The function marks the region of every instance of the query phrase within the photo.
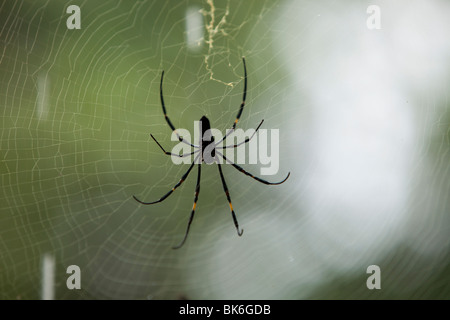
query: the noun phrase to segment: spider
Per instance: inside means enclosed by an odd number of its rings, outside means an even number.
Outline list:
[[[239,171],[261,183],[268,185],[278,185],[284,183],[290,175],[290,171],[282,181],[278,182],[269,182],[253,175],[224,156],[218,149],[235,148],[250,141],[261,126],[264,120],[260,122],[257,128],[251,136],[246,138],[243,142],[226,146],[217,146],[221,143],[234,131],[243,111],[246,102],[247,86],[247,72],[245,59],[243,56],[244,78],[244,83],[243,98],[236,118],[231,128],[219,142],[215,143],[214,139],[209,130],[211,128],[209,120],[205,115],[200,120],[200,126],[202,134],[200,145],[194,145],[187,141],[179,134],[169,118],[167,114],[163,96],[163,85],[164,71],[162,71],[160,83],[160,99],[164,116],[167,123],[171,129],[176,135],[179,141],[190,146],[197,150],[184,154],[174,154],[165,150],[152,134],[149,134],[162,151],[167,155],[172,156],[185,157],[198,153],[190,166],[175,186],[158,200],[151,202],[143,202],[133,195],[134,199],[141,204],[148,205],[159,203],[163,201],[171,195],[187,178],[193,168],[195,163],[198,162],[198,172],[193,205],[191,213],[183,240],[178,245],[173,247],[173,249],[181,248],[184,244],[188,236],[191,224],[193,220],[200,190],[201,166],[202,162],[209,163],[217,163],[222,184],[231,212],[234,224],[240,237],[243,233],[243,229],[239,230],[239,225],[232,204],[229,192],[218,156],[222,157],[226,161]],[[206,155],[205,151],[209,152]]]

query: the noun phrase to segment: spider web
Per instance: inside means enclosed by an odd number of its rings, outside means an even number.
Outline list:
[[[44,257],[50,255],[55,260],[54,299],[192,299],[403,298],[450,298],[449,279],[450,110],[448,102],[450,48],[447,39],[449,5],[442,1],[405,2],[376,1],[382,11],[382,30],[367,30],[366,23],[368,2],[302,1],[74,1],[81,9],[81,30],[66,29],[67,4],[52,0],[45,2],[28,1],[0,3],[0,138],[0,233],[0,297],[8,299],[41,299]],[[200,197],[188,240],[182,249],[172,250],[184,235],[193,200],[197,167],[175,193],[159,205],[143,206],[132,199],[132,194],[146,201],[155,200],[172,188],[189,166],[173,164],[148,136],[151,132],[168,151],[174,145],[159,102],[160,71],[165,70],[164,95],[169,116],[176,127],[193,131],[194,121],[207,114],[213,127],[224,131],[232,125],[242,98],[243,82],[242,56],[246,57],[249,83],[247,103],[238,127],[254,129],[263,118],[265,129],[280,129],[280,170],[276,176],[264,178],[275,181],[291,171],[291,178],[281,186],[264,186],[224,164],[224,173],[244,236],[237,236],[216,166],[203,165]],[[367,266],[375,264],[382,269],[382,291],[366,289]],[[66,289],[66,267],[77,264],[81,271],[81,290]],[[242,165],[259,176],[259,165]]]

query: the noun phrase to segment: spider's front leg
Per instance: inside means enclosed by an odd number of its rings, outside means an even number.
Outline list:
[[[259,124],[256,129],[251,136],[246,138],[244,141],[237,144],[230,145],[226,146],[218,146],[221,142],[225,140],[234,130],[235,129],[230,129],[222,139],[217,143],[214,145],[219,149],[236,148],[243,144],[248,143],[255,135],[256,134],[263,123],[264,122],[264,118]]]
[[[194,151],[190,153],[182,154],[176,154],[166,151],[162,146],[151,133],[150,135],[152,138],[166,155],[175,156],[180,158],[190,156],[200,151],[200,149]]]

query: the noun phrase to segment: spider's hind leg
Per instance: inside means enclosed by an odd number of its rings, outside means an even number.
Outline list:
[[[145,202],[140,200],[135,196],[133,194],[133,198],[138,202],[144,205],[149,205],[158,203],[163,201],[169,196],[186,180],[189,175],[189,174],[194,166],[195,163],[199,157],[199,155],[197,155],[187,171],[185,173],[176,185],[168,192],[164,195],[158,200],[150,202]]]
[[[173,247],[173,249],[177,249],[181,248],[184,244],[187,238],[190,228],[190,226],[193,220],[198,199],[200,188],[201,168],[201,164],[198,164],[198,174],[197,183],[195,191],[194,203],[193,206],[189,220],[185,234],[185,235],[181,243],[176,246]]]
[[[217,163],[219,170],[220,175],[224,191],[228,200],[233,219],[237,232],[239,236],[242,236],[243,232],[243,229],[239,230],[239,225],[237,220],[236,215],[234,211],[229,193],[225,180],[222,170],[221,166],[218,159],[217,158]]]

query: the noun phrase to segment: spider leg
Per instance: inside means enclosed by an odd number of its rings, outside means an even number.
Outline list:
[[[192,147],[196,147],[198,148],[199,146],[194,145],[187,141],[182,137],[181,137],[172,123],[169,118],[166,110],[163,95],[163,83],[164,71],[162,71],[160,85],[160,98],[163,111],[165,119],[169,126],[175,134],[176,134],[179,141],[191,146]]]
[[[196,206],[198,199],[200,188],[201,167],[201,164],[198,164],[198,172],[197,183],[195,191],[194,202],[191,213],[188,223],[184,238],[183,239],[180,244],[176,245],[178,246],[173,247],[173,249],[177,249],[181,248],[184,244],[187,238],[190,228],[192,222],[194,217]]]
[[[235,148],[241,145],[249,142],[257,132],[264,121],[263,119],[258,126],[255,131],[251,136],[246,138],[243,142],[237,144],[226,146],[220,146],[216,147],[219,149],[234,148]],[[222,139],[222,140],[215,144],[215,146],[216,146],[225,139]]]
[[[165,150],[152,134],[149,135],[153,138],[153,139],[166,155],[175,156],[180,157],[180,158],[189,156],[194,154],[200,151],[200,149],[194,151],[190,153],[184,154],[181,155],[172,153]]]
[[[194,160],[191,165],[187,171],[182,177],[176,185],[167,193],[158,200],[157,201],[149,202],[144,202],[140,200],[135,196],[133,194],[133,198],[138,202],[145,205],[149,205],[161,202],[164,200],[174,192],[174,190],[178,188],[187,178],[193,167],[199,156],[196,156]]]
[[[244,108],[246,99],[247,89],[247,73],[245,59],[246,58],[242,57],[244,70],[244,88],[242,102],[239,109],[236,119],[233,124],[232,129],[234,130],[240,118]]]
[[[223,141],[234,131],[237,124],[242,114],[245,105],[247,92],[247,73],[245,59],[246,58],[242,57],[244,69],[244,88],[242,101],[236,118],[233,124],[231,129],[229,129],[225,136],[219,141],[216,145],[222,142]]]
[[[216,153],[220,155],[225,161],[229,163],[235,168],[239,171],[252,178],[264,184],[269,185],[278,185],[283,183],[287,180],[290,175],[290,171],[287,175],[282,181],[278,182],[269,182],[265,180],[255,176],[250,173],[246,171],[241,167],[237,165],[225,157],[223,154],[216,150]]]
[[[243,229],[239,230],[239,226],[234,210],[232,205],[231,200],[227,186],[225,180],[220,163],[219,162],[217,158],[217,162],[221,179],[224,191],[228,200],[234,223],[235,226],[238,234],[240,236],[242,236],[243,232]]]

